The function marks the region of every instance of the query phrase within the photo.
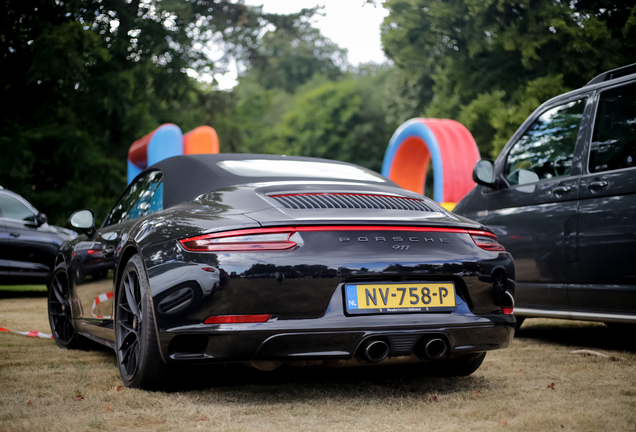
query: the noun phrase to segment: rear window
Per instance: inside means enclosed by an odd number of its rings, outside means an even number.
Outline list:
[[[349,165],[334,164],[321,162],[273,160],[231,160],[218,162],[218,166],[233,174],[246,177],[296,177],[336,179],[382,182],[386,181],[383,177],[370,171],[357,167]]]

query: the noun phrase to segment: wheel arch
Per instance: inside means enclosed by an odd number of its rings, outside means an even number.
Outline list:
[[[117,306],[116,302],[119,295],[119,291],[125,268],[134,255],[139,254],[141,262],[142,269],[145,273],[145,275],[148,285],[148,291],[150,295],[150,302],[152,325],[156,339],[156,343],[158,347],[158,355],[164,365],[167,363],[163,353],[158,335],[159,334],[155,317],[154,305],[152,299],[152,294],[149,281],[147,278],[147,270],[141,249],[138,244],[131,241],[124,246],[116,271],[113,291],[115,300],[113,306],[113,317],[115,320],[116,313],[115,309]],[[117,324],[115,321],[114,328],[116,328]],[[117,338],[115,330],[115,340]],[[115,348],[116,354],[117,352],[117,348]],[[165,369],[163,373],[167,373]]]
[[[56,257],[54,266],[46,283],[47,291],[51,290],[51,286],[54,276],[58,270],[63,270],[66,274],[68,279],[68,267],[66,264],[66,259],[61,251]]]
[[[123,273],[123,270],[128,262],[135,254],[140,253],[138,246],[132,243],[125,246],[118,264],[114,286],[115,294],[116,294],[120,284]]]
[[[59,252],[55,260],[53,271],[57,270],[60,265],[63,265],[66,269],[66,260],[63,254]]]

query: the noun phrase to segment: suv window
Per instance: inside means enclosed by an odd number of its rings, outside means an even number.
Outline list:
[[[36,222],[36,218],[33,212],[21,202],[17,199],[11,196],[4,194],[0,194],[0,217],[18,220],[25,222]]]
[[[570,175],[573,154],[583,112],[585,107],[586,99],[582,99],[552,108],[542,113],[527,130],[512,148],[507,157],[504,174],[511,185],[515,185],[531,183],[541,180]]]
[[[591,173],[632,167],[636,166],[636,84],[628,85],[604,91],[601,94],[594,127],[589,164],[589,172]]]
[[[105,226],[121,223],[147,215],[163,209],[163,190],[162,173],[159,171],[152,171],[132,182],[111,211],[104,225]],[[159,190],[159,194],[155,193]]]

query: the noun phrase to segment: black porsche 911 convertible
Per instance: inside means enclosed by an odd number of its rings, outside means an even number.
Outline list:
[[[160,162],[144,170],[128,187],[98,229],[91,210],[81,210],[70,216],[70,225],[84,234],[62,246],[49,289],[49,319],[56,342],[60,347],[80,347],[90,339],[114,348],[124,385],[140,388],[162,388],[174,368],[191,364],[240,362],[269,371],[283,364],[337,366],[420,362],[446,375],[467,375],[479,368],[487,351],[506,347],[514,334],[515,263],[488,228],[448,212],[429,199],[403,189],[375,172],[350,164],[311,158],[257,155],[222,154],[178,156]],[[77,255],[91,255],[91,265],[100,270],[77,277]]]

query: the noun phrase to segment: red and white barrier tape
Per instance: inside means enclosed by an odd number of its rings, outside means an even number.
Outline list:
[[[0,332],[11,332],[20,334],[24,335],[28,337],[33,337],[44,338],[48,339],[53,338],[53,335],[44,333],[34,330],[27,332],[23,332],[11,330],[3,328],[0,327]]]
[[[111,316],[101,316],[95,315],[94,310],[100,303],[104,302],[113,297],[113,292],[107,292],[109,293],[104,293],[95,298],[91,309],[91,313],[94,317],[102,319],[111,319]],[[30,337],[46,338],[47,339],[53,338],[53,335],[40,332],[34,330],[27,332],[16,331],[3,328],[0,327],[0,332],[11,332],[21,334]]]
[[[95,298],[91,308],[91,315],[92,315],[97,318],[104,319],[110,319],[113,317],[109,316],[101,316],[95,315],[94,311],[97,305],[98,305],[103,302],[104,302],[113,297],[113,292],[107,292],[109,293],[104,293]]]

